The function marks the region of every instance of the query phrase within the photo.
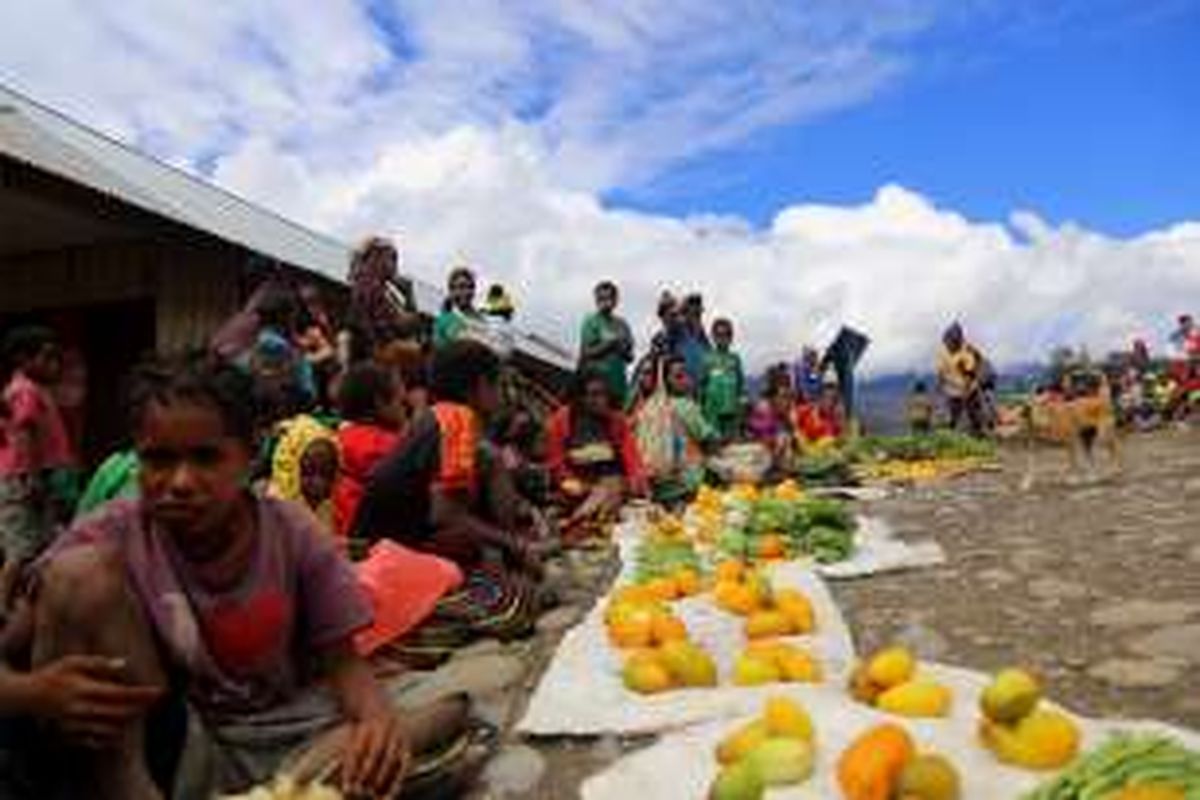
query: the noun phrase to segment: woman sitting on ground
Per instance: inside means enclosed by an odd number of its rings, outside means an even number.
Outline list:
[[[826,381],[823,385],[819,397],[814,400],[803,399],[796,405],[796,426],[802,441],[802,447],[827,447],[840,438],[845,430],[840,394],[836,382]]]
[[[349,566],[309,515],[290,502],[256,496],[247,489],[255,426],[247,378],[233,367],[192,360],[177,365],[144,369],[138,376],[130,403],[139,468],[140,499],[114,501],[74,525],[39,563],[27,605],[29,673],[7,673],[0,683],[0,705],[7,714],[25,714],[51,724],[23,743],[45,769],[32,777],[39,797],[205,797],[239,791],[272,779],[292,753],[335,731],[333,777],[349,796],[394,798],[412,760],[460,734],[466,718],[466,700],[453,696],[417,707],[382,687],[353,647],[353,637],[372,620]],[[185,686],[188,709],[198,714],[188,731],[187,754],[205,753],[206,758],[186,759],[179,775],[150,777],[147,762],[160,763],[166,738],[146,732],[147,713],[169,684]]]
[[[647,495],[648,487],[633,432],[623,414],[615,407],[606,376],[595,369],[585,369],[578,374],[572,402],[554,413],[547,425],[547,462],[562,502],[573,511],[564,524],[566,536],[590,522],[602,522],[613,519],[627,497]]]
[[[482,436],[484,421],[498,406],[499,359],[487,346],[466,339],[448,344],[435,353],[432,378],[433,406],[413,422],[403,443],[374,468],[351,527],[351,538],[372,541],[388,537],[410,548],[446,558],[460,565],[467,583],[462,591],[443,601],[433,618],[406,643],[411,662],[429,663],[447,657],[455,648],[479,637],[510,638],[528,633],[540,605],[537,588],[541,568],[530,544],[520,533],[496,523],[513,517],[511,509],[495,507],[488,482],[490,466]]]
[[[748,429],[752,439],[766,448],[771,454],[770,476],[781,478],[795,474],[799,456],[799,444],[795,418],[796,396],[787,365],[777,365],[768,371],[765,377],[766,386],[752,410],[748,424]]]

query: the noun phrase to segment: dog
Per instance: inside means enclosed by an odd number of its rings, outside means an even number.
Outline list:
[[[1064,380],[1064,392],[1059,396],[1043,393],[1026,402],[1022,410],[1023,426],[1027,452],[1026,470],[1020,486],[1024,492],[1031,489],[1034,482],[1034,443],[1040,441],[1066,447],[1068,455],[1068,467],[1072,475],[1095,476],[1097,464],[1096,451],[1101,448],[1107,451],[1114,473],[1121,474],[1123,467],[1117,419],[1108,378],[1101,373],[1075,374]]]

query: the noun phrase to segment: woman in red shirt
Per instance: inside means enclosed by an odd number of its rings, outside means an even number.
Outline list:
[[[641,496],[647,492],[646,478],[632,429],[622,412],[617,409],[604,376],[595,370],[586,369],[578,375],[572,403],[559,409],[548,421],[546,442],[548,464],[562,501],[574,511],[565,524],[565,529],[580,529],[585,523],[605,520],[613,517],[627,496]]]

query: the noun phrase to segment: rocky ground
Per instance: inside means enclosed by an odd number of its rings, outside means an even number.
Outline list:
[[[883,516],[906,538],[938,540],[949,558],[941,567],[837,583],[832,588],[850,623],[860,651],[901,639],[925,657],[988,671],[1013,663],[1033,667],[1046,678],[1056,699],[1088,715],[1153,717],[1200,729],[1200,431],[1173,430],[1125,440],[1125,472],[1118,478],[1081,482],[1066,474],[1063,454],[1050,448],[1035,453],[1033,488],[1022,488],[1027,456],[1018,450],[1005,452],[1003,470],[899,492],[862,510]],[[509,735],[474,794],[475,800],[576,797],[581,780],[646,742],[613,738],[524,741]],[[613,575],[608,553],[576,555],[555,569],[569,589],[566,607],[546,618],[535,641],[500,649],[522,668],[512,686],[488,703],[487,715],[506,728],[514,724],[560,636]]]

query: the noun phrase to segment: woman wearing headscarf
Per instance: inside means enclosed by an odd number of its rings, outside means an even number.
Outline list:
[[[339,453],[335,433],[310,416],[303,414],[281,424],[281,432],[272,457],[272,466],[268,490],[270,496],[301,503],[311,511],[328,531],[332,533],[333,517],[332,496],[339,469]]]

